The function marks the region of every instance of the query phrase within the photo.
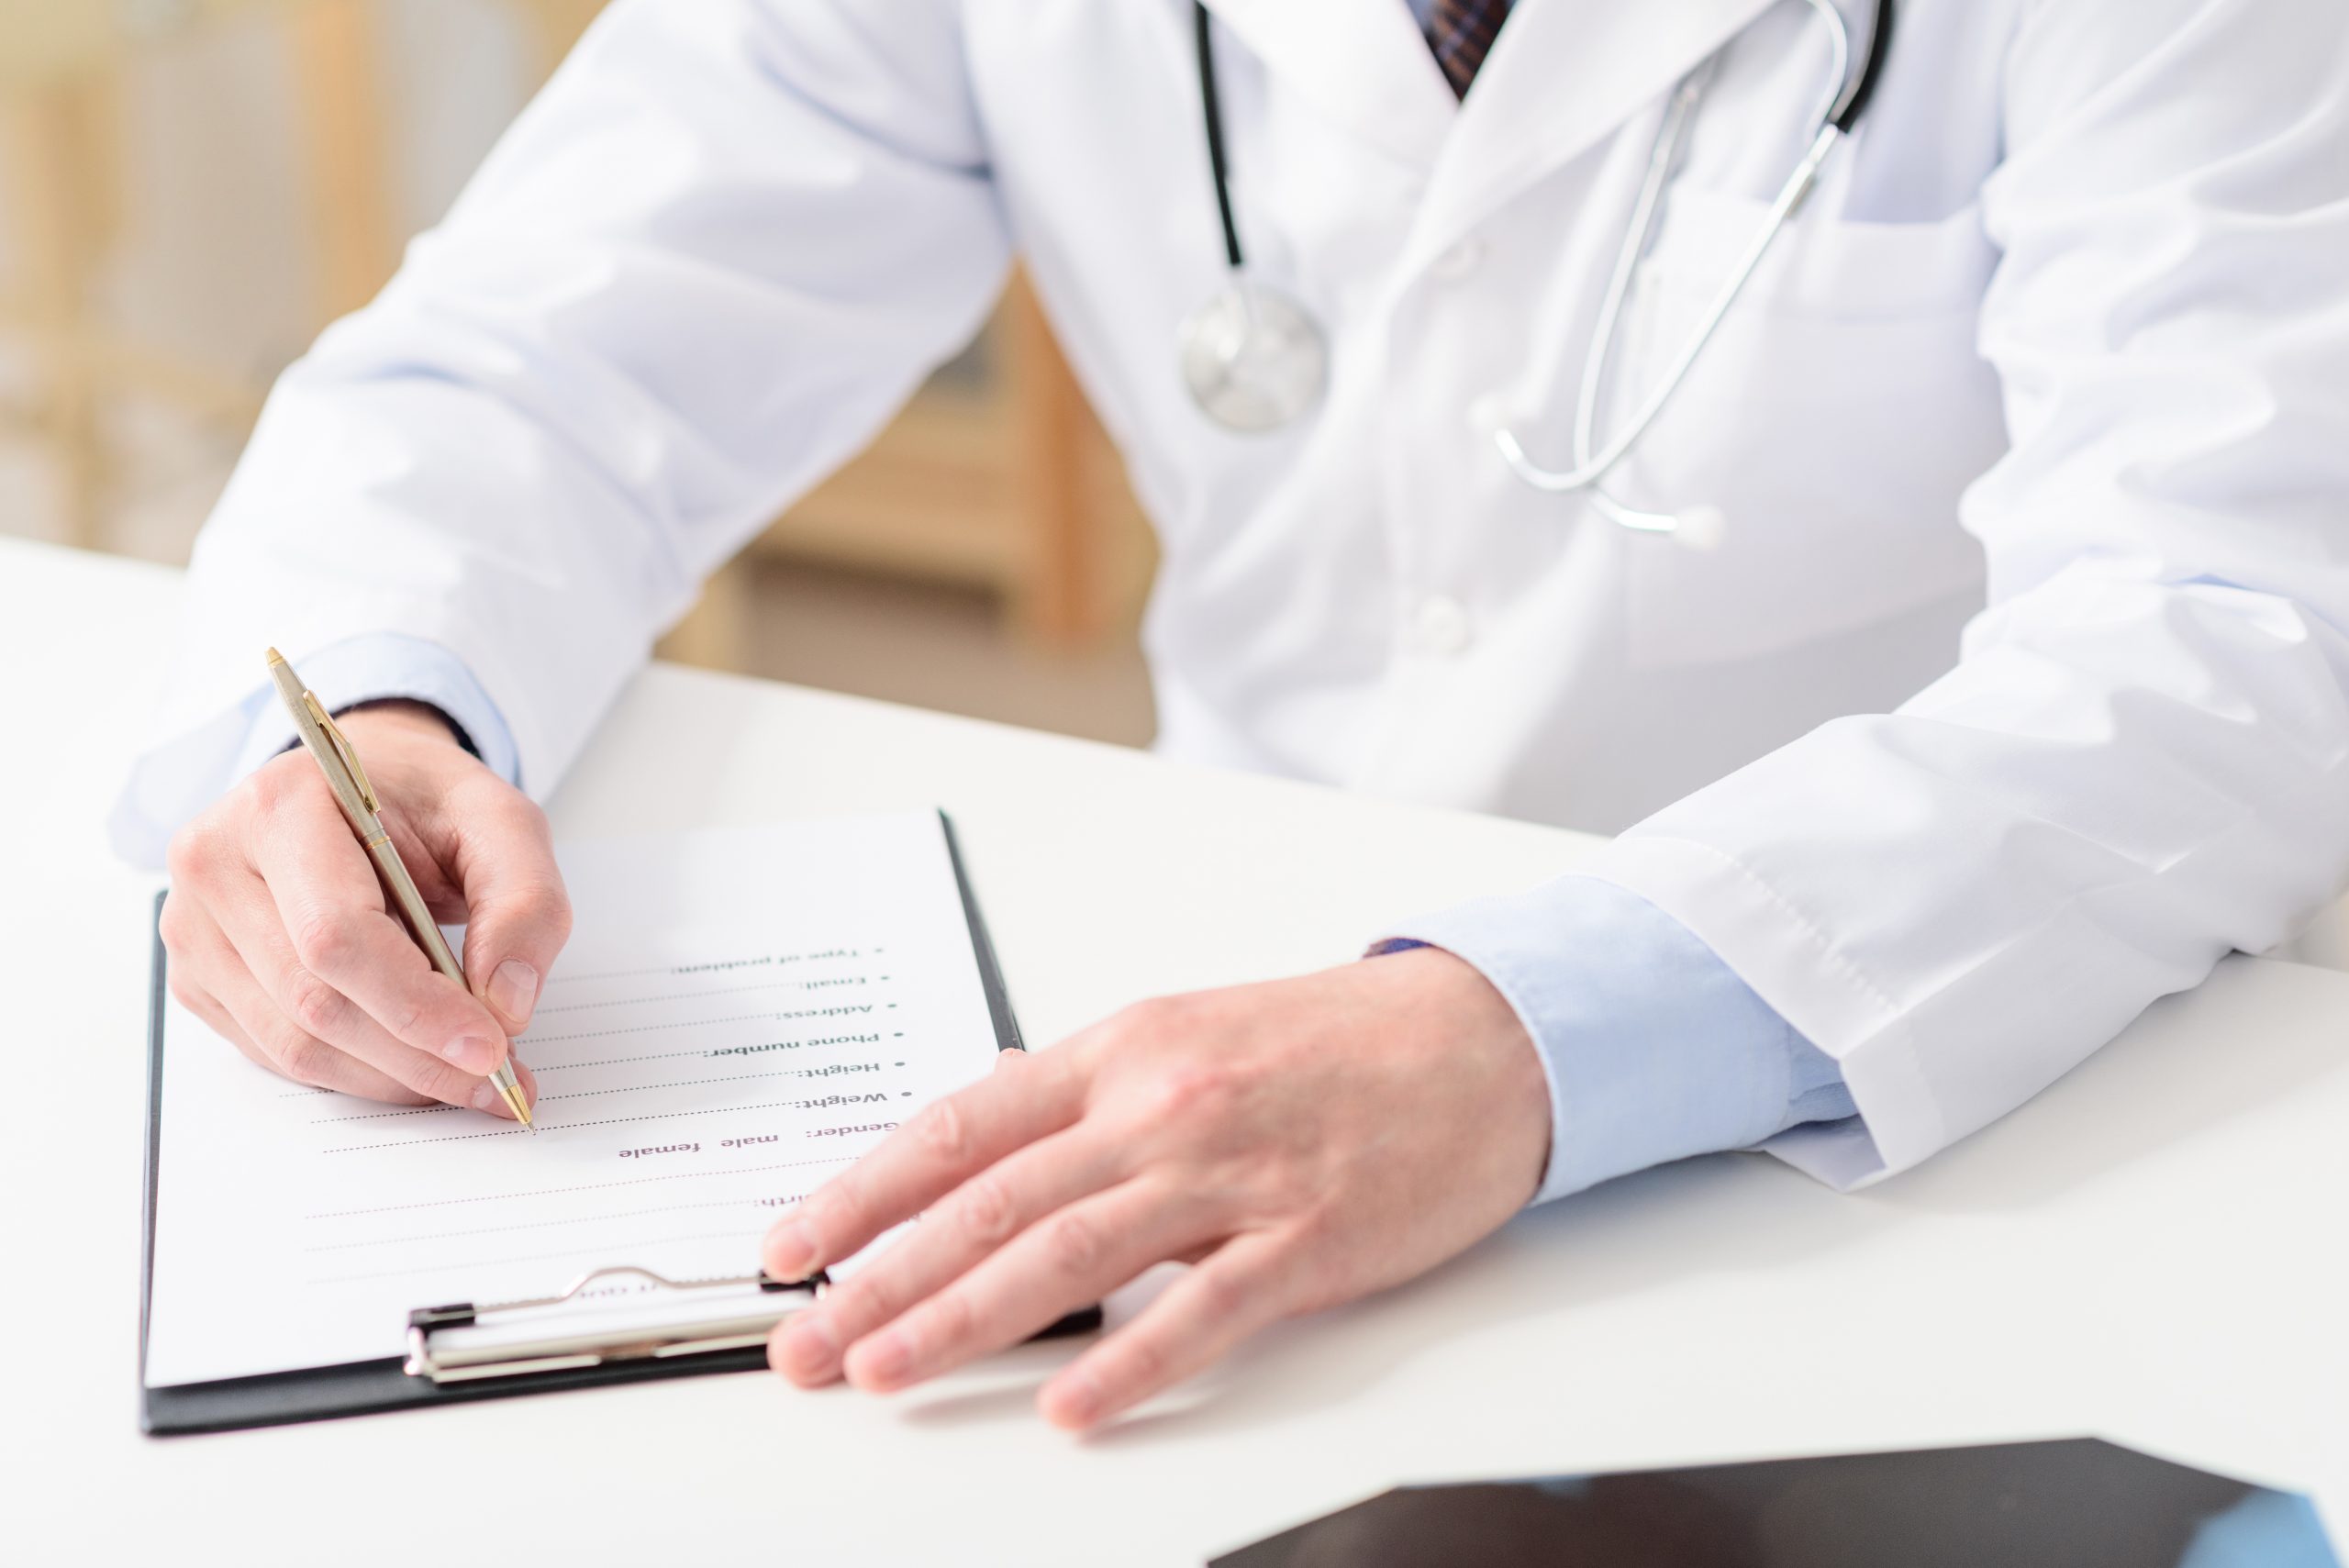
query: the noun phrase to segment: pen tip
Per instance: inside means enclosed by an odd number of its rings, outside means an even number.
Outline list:
[[[285,662],[283,656],[273,645],[266,651],[266,662],[273,666]]]

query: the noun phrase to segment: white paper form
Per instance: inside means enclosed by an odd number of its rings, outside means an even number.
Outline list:
[[[264,1073],[174,1005],[166,1018],[148,1383],[154,1387],[397,1355],[410,1309],[458,1301],[484,1303],[553,1296],[594,1268],[634,1263],[682,1280],[754,1273],[759,1239],[782,1211],[869,1149],[919,1106],[990,1071],[997,1040],[941,818],[916,814],[559,846],[576,924],[517,1052],[538,1076],[537,1132],[465,1108],[395,1106],[300,1087]]]

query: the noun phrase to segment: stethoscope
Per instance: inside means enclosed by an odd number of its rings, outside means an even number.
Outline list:
[[[1677,513],[1643,511],[1622,504],[1600,482],[1621,464],[1659,419],[1776,240],[1815,187],[1823,164],[1856,126],[1879,80],[1893,30],[1895,0],[1877,0],[1868,54],[1854,74],[1850,29],[1831,0],[1803,0],[1827,27],[1831,49],[1831,75],[1816,111],[1808,149],[1781,188],[1765,221],[1689,339],[1624,428],[1600,447],[1595,425],[1631,284],[1654,234],[1665,190],[1687,136],[1729,46],[1714,53],[1677,83],[1666,109],[1607,291],[1584,368],[1574,417],[1574,468],[1558,472],[1535,463],[1511,428],[1493,432],[1501,454],[1519,479],[1543,493],[1583,493],[1599,513],[1629,529],[1667,536],[1696,548],[1711,548],[1725,527],[1720,508],[1700,505]],[[1208,145],[1228,264],[1224,287],[1185,321],[1178,335],[1182,372],[1194,400],[1209,418],[1231,430],[1252,433],[1276,429],[1304,417],[1320,400],[1328,382],[1326,336],[1304,305],[1249,273],[1233,213],[1208,12],[1194,0],[1196,52]]]

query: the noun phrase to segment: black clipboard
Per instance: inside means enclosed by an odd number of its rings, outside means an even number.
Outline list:
[[[755,1346],[681,1356],[634,1356],[580,1366],[440,1383],[406,1373],[403,1356],[189,1385],[149,1387],[144,1377],[152,1296],[161,1121],[166,960],[159,929],[152,943],[139,1333],[142,1431],[158,1436],[216,1432],[640,1381],[765,1368],[764,1349]],[[939,813],[999,1051],[1025,1049],[994,950],[962,858],[951,818]],[[1102,1318],[1098,1306],[1070,1314],[1037,1337],[1053,1338],[1097,1329]],[[415,1321],[463,1309],[440,1308],[417,1314]],[[154,910],[159,923],[164,896],[158,895]]]

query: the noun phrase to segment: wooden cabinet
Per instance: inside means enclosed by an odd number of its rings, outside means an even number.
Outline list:
[[[20,416],[36,425],[61,475],[71,539],[102,545],[109,461],[99,434],[104,400],[135,389],[240,433],[257,414],[265,386],[131,342],[95,313],[87,294],[117,233],[122,67],[137,50],[230,17],[261,16],[277,33],[297,106],[303,203],[314,230],[313,313],[319,327],[366,302],[392,273],[403,236],[388,190],[391,135],[404,106],[388,99],[378,51],[378,0],[0,0],[0,155],[6,155],[15,266],[0,300],[0,322],[35,350],[38,393]],[[1111,451],[1024,285],[1014,283],[971,359],[922,391],[864,454],[766,529],[751,554],[785,554],[877,572],[975,585],[998,595],[1014,627],[1042,647],[1074,647],[1130,617],[1149,574],[1149,539]],[[667,646],[674,655],[727,667],[740,662],[742,573],[723,575]],[[479,0],[511,8],[532,44],[537,72],[550,74],[601,7],[601,0]]]

